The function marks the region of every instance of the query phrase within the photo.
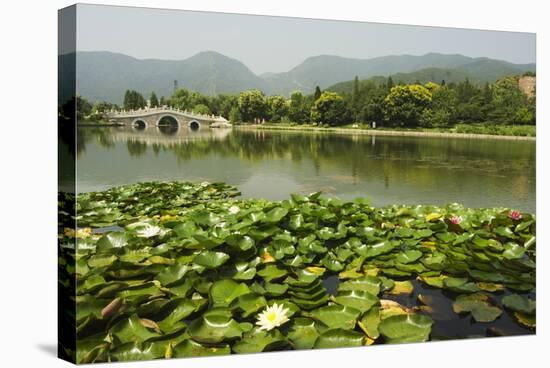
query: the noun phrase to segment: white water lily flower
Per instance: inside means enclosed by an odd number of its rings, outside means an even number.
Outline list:
[[[261,313],[257,316],[258,322],[257,320],[256,325],[260,326],[259,330],[264,330],[269,331],[276,327],[280,326],[288,321],[289,321],[288,314],[290,309],[284,308],[283,304],[279,305],[275,302],[272,306],[268,307]]]
[[[240,213],[240,208],[237,206],[234,205],[232,206],[228,209],[229,213],[234,214],[238,213],[239,211]]]

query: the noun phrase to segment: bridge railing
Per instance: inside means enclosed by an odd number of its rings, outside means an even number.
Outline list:
[[[168,106],[159,107],[145,108],[129,110],[112,110],[105,115],[109,118],[134,117],[138,117],[146,115],[153,113],[160,113],[164,112],[171,113],[178,113],[194,119],[211,120],[215,120],[228,121],[224,117],[211,114],[199,114],[191,111],[178,109],[173,107]]]

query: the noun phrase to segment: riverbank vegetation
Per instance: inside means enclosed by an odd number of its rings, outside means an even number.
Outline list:
[[[79,363],[212,355],[280,350],[322,348],[425,341],[443,339],[533,333],[536,325],[535,310],[536,223],[533,215],[505,208],[470,209],[454,203],[443,207],[395,205],[381,208],[371,207],[366,200],[344,201],[314,193],[309,195],[293,194],[288,200],[238,199],[238,189],[225,184],[171,182],[167,183],[141,183],[77,195],[78,229],[71,229],[74,198],[68,194],[60,195],[60,281],[63,289],[76,288],[77,352],[71,352]]]
[[[281,96],[267,96],[258,90],[243,91],[238,95],[227,95],[209,96],[179,88],[171,97],[158,99],[153,91],[148,101],[150,106],[169,106],[198,113],[221,115],[234,122],[251,123],[266,123],[288,125],[312,125],[324,127],[337,127],[349,125],[394,129],[439,129],[477,134],[520,135],[534,135],[536,122],[535,91],[529,93],[521,90],[518,83],[520,76],[509,76],[480,86],[472,83],[467,79],[459,83],[434,82],[405,84],[382,78],[361,81],[356,77],[350,93],[340,87],[333,91],[316,89],[313,95],[304,95],[298,91],[291,94],[289,98]],[[117,106],[106,103],[96,103],[92,105],[80,98],[79,109],[80,116],[92,119]],[[126,91],[122,108],[127,109],[145,108],[147,101],[138,91]],[[515,128],[519,126],[530,128]]]

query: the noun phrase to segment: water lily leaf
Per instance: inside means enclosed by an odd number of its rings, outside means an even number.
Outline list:
[[[282,284],[272,283],[266,282],[264,285],[265,291],[268,295],[275,296],[280,296],[286,293],[290,285],[286,284]]]
[[[286,208],[279,207],[275,207],[265,213],[265,217],[264,221],[271,223],[275,223],[280,221],[281,219],[287,215],[288,211]]]
[[[427,238],[433,235],[433,231],[429,229],[421,229],[423,230],[419,230],[415,231],[414,236],[415,239]]]
[[[407,280],[403,281],[394,281],[394,287],[388,291],[386,292],[393,295],[405,294],[409,295],[413,293],[414,289],[414,287],[411,281]]]
[[[162,320],[158,322],[158,325],[163,332],[168,333],[173,331],[178,328],[177,324],[182,320],[198,310],[206,304],[206,299],[198,300],[193,300],[185,298],[186,299],[176,299],[172,300],[169,304],[170,313],[167,317]]]
[[[236,308],[242,312],[242,317],[246,318],[263,308],[268,304],[264,296],[254,294],[250,293],[246,294],[240,296],[234,300],[231,304],[231,309]]]
[[[149,360],[163,358],[169,342],[155,342],[143,344],[137,342],[131,342],[120,345],[109,351],[109,355],[112,361],[120,361]]]
[[[209,269],[214,269],[220,266],[229,260],[230,256],[225,253],[221,252],[209,251],[203,251],[196,256],[193,260],[194,263]]]
[[[516,294],[511,294],[503,297],[502,302],[503,306],[513,311],[518,312],[525,314],[534,314],[536,307],[536,302],[526,297]]]
[[[479,322],[491,322],[498,318],[502,314],[502,310],[497,307],[490,304],[490,299],[486,294],[480,293],[475,293],[471,294],[458,296],[453,305],[453,310],[457,313],[462,313],[471,312],[474,319]]]
[[[351,307],[360,311],[363,313],[367,311],[379,302],[379,298],[374,295],[365,291],[353,290],[348,291],[341,291],[332,299],[337,303],[341,305]]]
[[[161,282],[161,284],[165,286],[169,286],[181,280],[184,276],[190,269],[188,265],[175,264],[175,265],[166,268],[157,275],[156,279]]]
[[[211,226],[221,222],[222,218],[217,215],[209,211],[197,211],[190,217],[196,224],[200,225]]]
[[[243,330],[239,324],[229,316],[219,313],[205,313],[203,316],[191,322],[187,330],[192,339],[200,343],[204,343],[215,344],[224,341],[229,341],[237,339],[242,336]]]
[[[380,311],[379,307],[374,306],[366,312],[363,316],[358,322],[359,327],[366,333],[370,339],[376,340],[379,336],[378,326],[381,320],[380,315]]]
[[[444,275],[440,275],[438,276],[419,276],[418,279],[419,280],[429,286],[437,288],[445,288],[444,281],[448,276]]]
[[[533,314],[526,314],[519,312],[514,312],[514,316],[519,324],[524,326],[528,328],[534,329],[536,326],[536,316]]]
[[[242,295],[250,293],[250,290],[246,284],[242,283],[238,283],[232,280],[228,279],[220,280],[213,283],[209,291],[211,300],[214,306],[227,306],[236,298]]]
[[[315,343],[314,348],[318,349],[333,348],[353,347],[362,346],[363,344],[364,335],[358,332],[345,329],[338,328],[326,331],[319,336]]]
[[[292,321],[292,325],[288,334],[288,337],[296,349],[312,349],[319,335],[319,333],[315,327],[315,323],[312,319],[306,318],[296,318]]]
[[[515,232],[518,233],[519,233],[529,228],[534,222],[535,221],[531,220],[529,221],[525,221],[519,224],[515,227]]]
[[[232,235],[225,238],[225,242],[234,247],[237,248],[242,251],[246,251],[254,247],[255,245],[255,240],[250,237],[246,235],[242,236],[243,235]]]
[[[233,351],[236,353],[253,353],[272,350],[285,346],[287,343],[285,336],[281,334],[277,328],[270,331],[262,331],[255,327],[252,331],[246,333],[240,341],[236,342],[233,346]]]
[[[381,320],[397,315],[410,314],[414,312],[413,310],[409,308],[402,305],[395,301],[386,299],[380,299],[380,307],[379,314]]]
[[[360,310],[351,307],[340,305],[331,305],[316,309],[310,312],[311,317],[322,322],[331,329],[335,328],[352,329],[355,327],[357,319],[361,313]]]
[[[333,272],[338,272],[344,269],[344,265],[331,253],[327,253],[323,259],[321,260],[321,264],[329,270]]]
[[[504,286],[502,284],[498,284],[485,282],[477,282],[476,285],[482,290],[490,292],[495,292],[504,290]]]
[[[133,315],[129,318],[123,319],[113,326],[110,330],[111,332],[122,344],[130,342],[138,341],[142,342],[147,340],[151,338],[159,336],[159,334],[146,327],[141,323],[140,319],[137,315]]]
[[[391,343],[420,342],[428,340],[433,322],[431,318],[425,315],[415,314],[404,314],[400,315],[395,315],[382,320],[378,327],[380,333],[384,338],[386,342]]]
[[[468,278],[445,277],[443,281],[444,287],[452,291],[459,293],[474,293],[480,290],[476,284],[472,282],[468,282]]]
[[[92,268],[106,267],[110,266],[117,260],[117,256],[113,255],[109,256],[105,255],[93,255],[88,261],[88,266]]]
[[[102,236],[97,242],[97,247],[98,251],[100,250],[104,250],[112,248],[121,248],[125,247],[128,243],[127,236],[125,232],[112,232]]]
[[[497,234],[503,237],[510,238],[514,238],[516,237],[512,230],[510,228],[506,227],[498,227],[493,231]]]
[[[395,258],[397,262],[405,264],[411,263],[416,261],[420,258],[422,257],[423,253],[417,250],[408,250],[398,254]]]
[[[506,243],[504,246],[504,251],[502,254],[503,257],[510,260],[518,259],[522,258],[525,254],[526,249],[523,247],[515,243]]]
[[[177,345],[173,348],[174,356],[177,357],[189,357],[206,356],[210,356],[227,355],[231,353],[231,349],[229,345],[225,344],[207,345],[203,345],[197,342],[190,339],[187,339]]]
[[[395,230],[394,233],[396,237],[405,238],[411,237],[413,236],[415,232],[413,229],[407,228],[399,228]]]
[[[262,269],[257,272],[257,274],[263,278],[266,282],[270,282],[274,280],[280,279],[288,274],[287,270],[277,265],[273,264],[268,264]]]
[[[382,254],[385,254],[392,251],[396,246],[396,244],[390,241],[385,241],[372,245],[368,245],[364,247],[360,248],[356,248],[356,252],[360,255],[366,258],[366,259],[376,257]]]

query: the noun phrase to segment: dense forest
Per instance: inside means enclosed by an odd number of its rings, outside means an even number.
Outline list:
[[[104,112],[114,109],[132,110],[147,107],[168,106],[203,114],[221,115],[233,122],[261,122],[289,124],[314,124],[320,126],[343,126],[353,124],[375,124],[379,127],[408,128],[446,128],[462,124],[506,125],[534,125],[536,121],[535,93],[526,93],[520,89],[517,75],[498,79],[495,83],[476,84],[466,79],[458,83],[446,83],[444,79],[439,83],[394,83],[391,77],[359,81],[357,77],[351,83],[351,91],[342,90],[338,92],[317,88],[313,94],[305,95],[298,91],[291,94],[289,99],[279,95],[267,96],[259,90],[248,90],[235,95],[207,96],[181,87],[170,96],[158,98],[154,92],[147,99],[137,91],[129,90],[125,93],[123,105],[119,107],[111,103],[99,102],[92,104],[82,98],[77,99],[77,117],[92,120],[100,120]],[[524,75],[533,76],[532,72]]]

